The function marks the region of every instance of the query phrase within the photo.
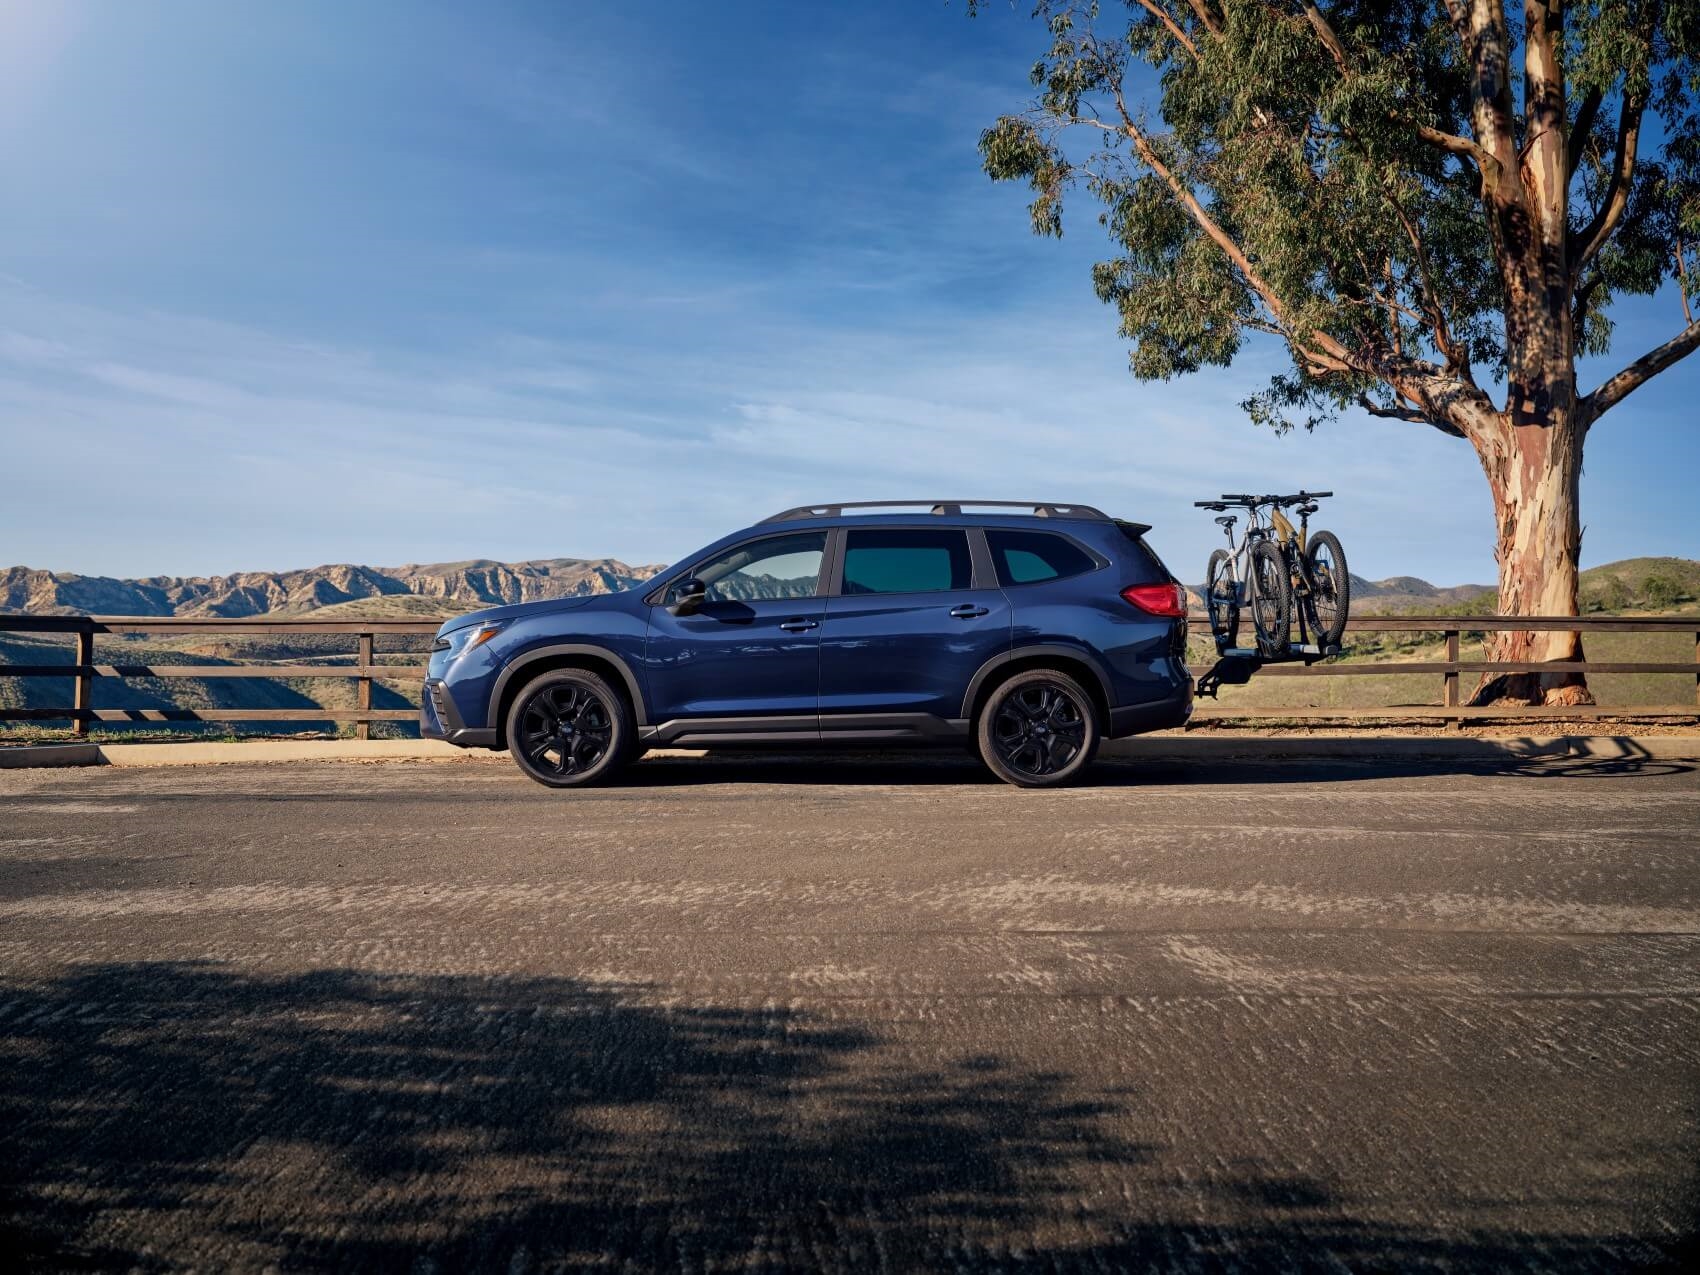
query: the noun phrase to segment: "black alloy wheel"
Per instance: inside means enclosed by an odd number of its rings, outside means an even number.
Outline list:
[[[997,690],[981,715],[978,731],[982,758],[999,777],[1019,786],[1052,786],[1070,780],[1094,758],[1101,734],[1092,700],[1078,683],[1061,672],[1037,670],[1016,676]]]
[[[622,760],[634,732],[626,702],[602,679],[587,671],[574,669],[545,674],[524,688],[510,711],[507,731],[511,755],[528,776],[549,786],[564,787],[584,785],[599,780]]]

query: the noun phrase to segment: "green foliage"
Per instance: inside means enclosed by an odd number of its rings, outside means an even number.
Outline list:
[[[1649,575],[1642,584],[1641,593],[1649,606],[1656,609],[1671,608],[1688,599],[1680,581],[1669,575]]]
[[[1002,118],[980,138],[984,169],[994,178],[1028,183],[1035,231],[1060,236],[1065,198],[1077,190],[1097,201],[1114,255],[1093,270],[1096,294],[1117,312],[1135,377],[1154,380],[1231,362],[1254,333],[1284,340],[1294,364],[1243,405],[1257,423],[1311,428],[1357,401],[1459,432],[1447,414],[1456,399],[1425,391],[1441,378],[1482,398],[1477,379],[1503,381],[1518,364],[1507,322],[1507,223],[1486,214],[1487,195],[1506,175],[1476,154],[1472,90],[1480,81],[1442,0],[1338,0],[1313,6],[1281,0],[1127,0],[1123,6],[1037,0],[1050,43],[1031,71],[1037,97],[1029,111]],[[1677,274],[1678,246],[1700,241],[1700,9],[1692,0],[1572,0],[1560,44],[1575,158],[1568,212],[1576,270],[1565,286],[1579,353],[1601,354],[1610,343],[1610,303],[1624,294],[1649,294]],[[1645,111],[1627,207],[1596,254],[1581,262],[1596,211],[1610,203],[1621,122]],[[1524,100],[1521,14],[1509,26],[1507,109]],[[1517,153],[1527,155],[1532,125],[1518,115]],[[1683,286],[1700,294],[1700,262],[1692,262]]]
[[[1587,599],[1584,608],[1587,612],[1599,612],[1614,613],[1628,609],[1632,604],[1633,598],[1628,588],[1620,578],[1612,576],[1602,585],[1597,593]]]

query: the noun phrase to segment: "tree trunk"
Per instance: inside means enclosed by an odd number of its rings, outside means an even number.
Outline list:
[[[1498,610],[1501,615],[1577,616],[1580,542],[1579,488],[1584,430],[1569,411],[1548,411],[1544,423],[1513,424],[1510,414],[1501,417],[1498,428],[1478,440],[1478,451],[1492,491],[1497,525]],[[1470,704],[1583,705],[1594,703],[1580,672],[1486,674],[1471,699]],[[1583,660],[1581,633],[1509,631],[1489,635],[1489,660],[1539,663]]]

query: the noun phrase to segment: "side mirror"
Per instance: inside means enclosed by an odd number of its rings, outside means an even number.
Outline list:
[[[703,581],[696,579],[690,579],[681,583],[674,592],[674,599],[667,609],[676,616],[686,616],[696,613],[706,600],[707,585]]]

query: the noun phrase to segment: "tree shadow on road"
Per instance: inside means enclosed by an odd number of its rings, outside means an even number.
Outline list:
[[[1205,1182],[1177,1181],[1160,1144],[1127,1136],[1138,1115],[1138,1092],[1094,1090],[1064,1073],[1028,1070],[985,1055],[942,1056],[924,1070],[899,1060],[872,1029],[790,1008],[683,1008],[631,989],[557,978],[384,976],[338,971],[263,977],[197,964],[137,964],[82,968],[54,981],[0,983],[0,1248],[10,1269],[199,1269],[548,1270],[622,1264],[630,1269],[1038,1270],[1437,1267],[1471,1270],[1617,1268],[1672,1255],[1638,1240],[1361,1222],[1338,1187],[1255,1163],[1229,1165]]]

